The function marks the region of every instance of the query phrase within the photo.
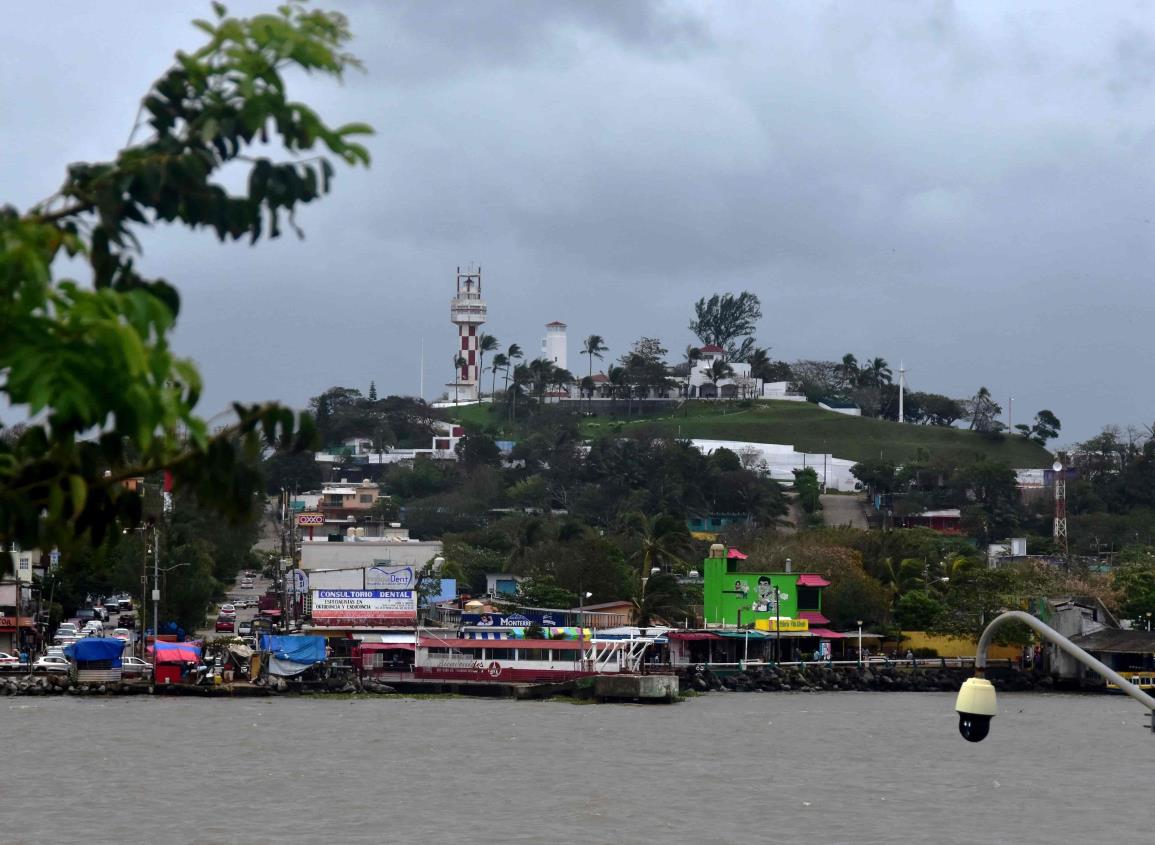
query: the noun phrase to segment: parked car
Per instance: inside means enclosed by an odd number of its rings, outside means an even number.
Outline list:
[[[82,608],[77,611],[76,622],[81,625],[87,622],[98,618],[95,609],[91,608]]]
[[[113,637],[128,641],[131,639],[131,634],[129,630],[123,627],[119,627],[113,630],[112,635]]]
[[[240,636],[251,636],[253,632],[252,624],[251,621],[241,621],[236,627],[236,633]]]
[[[46,653],[47,656],[51,656],[64,658],[65,656],[64,651],[62,646],[48,646]]]
[[[20,661],[19,657],[5,652],[0,652],[0,665],[5,667],[18,665]]]
[[[127,676],[150,676],[153,672],[153,664],[136,657],[124,657],[122,660],[122,675]]]
[[[215,625],[215,632],[221,632],[234,633],[236,625],[235,618],[232,616],[222,615],[217,618]]]
[[[32,667],[34,671],[59,672],[68,672],[70,668],[70,663],[66,658],[53,656],[44,656],[35,661]]]
[[[126,612],[122,611],[118,618],[119,625],[124,628],[133,629],[136,627],[136,619],[134,614],[130,612]]]
[[[120,608],[119,605],[119,601],[114,599],[105,600],[103,607],[110,614],[119,613]]]
[[[119,599],[119,606],[122,613],[126,611],[132,611],[134,608],[132,599],[128,597],[123,597]]]

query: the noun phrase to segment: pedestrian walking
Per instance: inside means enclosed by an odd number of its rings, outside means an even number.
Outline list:
[[[908,648],[906,654],[906,658],[910,663],[913,668],[915,665],[915,656],[913,650]]]

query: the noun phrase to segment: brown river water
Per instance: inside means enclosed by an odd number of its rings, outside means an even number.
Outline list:
[[[673,705],[575,705],[570,703],[388,697],[368,699],[287,698],[263,700],[16,698],[0,699],[0,845],[91,843],[279,843],[583,843],[853,843],[1150,843],[1155,840],[1155,744],[1142,707],[1123,697],[1003,694],[989,740],[973,745],[959,738],[952,694],[842,693],[713,693]]]

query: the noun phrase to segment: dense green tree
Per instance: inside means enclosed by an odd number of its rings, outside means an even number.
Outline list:
[[[794,486],[798,502],[805,513],[812,514],[822,508],[820,499],[821,487],[816,470],[810,466],[805,468],[793,470],[794,480]]]
[[[519,583],[516,598],[519,605],[526,607],[558,609],[566,609],[576,606],[578,597],[575,593],[563,588],[550,576],[529,577]]]
[[[495,441],[487,435],[481,434],[468,434],[460,439],[455,448],[455,452],[463,467],[468,471],[480,466],[491,466],[495,467],[501,465],[501,453]]]
[[[925,631],[935,629],[946,612],[946,606],[936,597],[924,591],[913,591],[905,594],[899,599],[895,607],[894,622],[903,629],[909,631]]]
[[[744,362],[754,349],[756,325],[762,317],[759,297],[752,293],[744,291],[736,296],[729,293],[712,295],[709,299],[703,298],[694,304],[695,318],[688,327],[696,335],[703,345],[716,345],[726,350],[729,361]]]
[[[313,452],[282,452],[278,451],[270,455],[263,461],[261,466],[265,481],[265,490],[270,495],[276,495],[280,490],[299,491],[303,492],[319,488],[322,483],[322,472]]]
[[[1122,617],[1143,625],[1149,618],[1149,614],[1155,615],[1155,555],[1150,547],[1131,547],[1120,555],[1121,561],[1112,574],[1112,585],[1119,594],[1119,612]]]
[[[107,162],[71,164],[58,192],[23,214],[8,205],[0,209],[0,398],[31,420],[20,439],[0,443],[0,536],[27,546],[65,544],[86,533],[96,539],[140,518],[140,502],[123,481],[167,469],[180,489],[195,490],[204,503],[234,514],[251,513],[259,478],[254,466],[262,441],[288,449],[311,445],[312,424],[277,406],[234,406],[238,422],[214,437],[195,411],[203,385],[194,364],[175,356],[168,341],[179,312],[180,296],[172,284],[142,276],[136,267],[141,240],[150,227],[163,222],[212,231],[223,241],[278,236],[285,220],[295,229],[294,212],[328,192],[334,168],[317,146],[349,164],[368,164],[368,152],[352,139],[371,130],[360,123],[330,129],[313,109],[289,97],[285,80],[296,70],[338,78],[356,61],[343,50],[351,35],[343,16],[288,3],[274,13],[233,19],[217,4],[217,20],[195,22],[208,39],[197,51],[177,53],[175,63],[148,90],[126,146]],[[87,266],[91,286],[53,277],[55,268]]]

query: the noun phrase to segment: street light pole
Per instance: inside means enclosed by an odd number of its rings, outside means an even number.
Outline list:
[[[857,664],[860,669],[862,666],[863,651],[862,642],[862,632],[863,620],[857,620],[858,630],[858,649]]]
[[[775,638],[776,664],[781,662],[781,641],[780,620],[779,597],[779,589],[776,584],[774,587],[775,603],[775,616],[776,620],[775,631]]]
[[[975,676],[963,685],[988,684],[984,678],[987,665],[987,653],[993,639],[995,629],[1004,623],[1012,620],[1023,623],[1070,656],[1117,686],[1120,691],[1137,700],[1151,712],[1152,731],[1155,731],[1155,699],[1062,635],[1032,615],[1022,611],[1005,611],[988,624],[980,637],[975,658]],[[993,716],[993,691],[990,700],[992,712],[986,715]],[[972,742],[980,740],[986,735],[985,731]],[[960,702],[964,696],[960,693]]]

